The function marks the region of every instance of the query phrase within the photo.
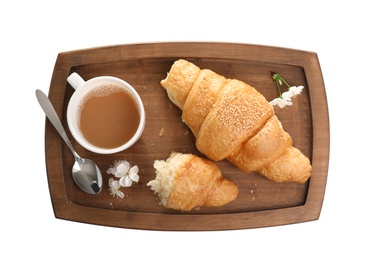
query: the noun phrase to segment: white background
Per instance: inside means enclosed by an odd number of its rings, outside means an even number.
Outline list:
[[[369,50],[368,32],[369,18],[365,1],[231,1],[202,1],[198,0],[166,1],[89,1],[15,1],[1,1],[0,8],[1,47],[0,51],[1,79],[0,105],[1,119],[1,138],[0,239],[0,259],[20,259],[24,257],[35,259],[121,259],[136,257],[144,259],[161,255],[163,259],[213,258],[272,259],[328,259],[369,259],[367,236],[369,230],[368,215],[368,140]],[[164,41],[213,41],[260,44],[312,51],[317,53],[321,66],[328,98],[331,134],[331,146],[329,172],[325,198],[320,219],[312,222],[277,227],[231,231],[199,232],[165,232],[124,229],[85,224],[55,219],[50,199],[46,174],[44,151],[44,133],[45,117],[35,98],[35,89],[39,88],[47,93],[58,52],[109,45]]]

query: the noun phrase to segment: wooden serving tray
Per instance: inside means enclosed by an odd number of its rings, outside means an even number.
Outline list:
[[[280,48],[245,44],[180,42],[178,43],[158,43],[122,45],[88,49],[60,53],[57,58],[50,86],[49,96],[77,152],[83,157],[93,159],[98,165],[103,175],[103,188],[100,194],[92,195],[85,193],[78,188],[72,179],[71,170],[74,160],[73,156],[48,120],[46,120],[45,145],[48,182],[53,206],[56,218],[101,225],[128,228],[156,230],[220,230],[241,229],[271,226],[317,220],[322,206],[327,176],[329,153],[329,132],[328,111],[324,83],[316,53]],[[288,183],[275,183],[255,173],[242,173],[226,160],[217,162],[225,177],[236,183],[239,188],[239,195],[236,200],[222,207],[205,207],[187,212],[182,212],[165,208],[159,204],[159,199],[146,184],[155,177],[153,162],[157,159],[166,159],[172,151],[191,153],[202,156],[196,149],[193,135],[181,120],[181,111],[169,101],[165,91],[160,84],[160,80],[164,79],[174,61],[180,58],[187,59],[202,68],[208,68],[226,77],[242,80],[255,87],[270,101],[279,95],[275,84],[271,78],[271,71],[279,72],[291,85],[301,85],[306,86],[302,94],[295,99],[292,107],[275,110],[286,131],[292,136],[295,147],[299,148],[312,162],[312,176],[306,184]],[[85,80],[102,75],[116,76],[129,82],[141,95],[147,115],[146,127],[140,140],[129,150],[111,155],[101,155],[90,152],[81,147],[71,136],[66,123],[66,108],[74,89],[65,81],[72,72],[78,72]],[[140,183],[124,189],[125,199],[113,198],[108,191],[108,179],[112,176],[105,173],[110,165],[117,159],[124,159],[139,167]],[[161,129],[164,129],[164,134],[160,135]]]

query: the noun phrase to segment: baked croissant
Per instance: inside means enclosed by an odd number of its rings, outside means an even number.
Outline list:
[[[211,161],[191,154],[185,154],[172,152],[170,156],[166,161],[157,160],[153,163],[156,170],[156,178],[146,184],[159,195],[162,205],[169,208],[185,211],[189,211],[194,208],[202,206],[222,206],[236,199],[238,195],[238,187],[232,182],[224,178],[218,166]]]
[[[292,146],[292,140],[289,134],[283,130],[282,125],[274,113],[274,109],[265,98],[256,89],[241,81],[234,79],[228,79],[208,69],[201,69],[192,63],[181,59],[174,63],[165,79],[161,81],[161,85],[166,89],[169,99],[182,110],[182,119],[188,126],[196,138],[196,148],[210,159],[218,161],[226,158],[242,171],[247,172],[255,171],[272,180],[277,182],[294,181],[302,184],[310,177],[312,168],[309,159],[296,148]]]

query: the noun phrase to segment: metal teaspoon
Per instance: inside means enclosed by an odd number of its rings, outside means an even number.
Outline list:
[[[66,133],[54,108],[52,104],[46,95],[40,90],[36,90],[36,94],[38,101],[45,113],[48,118],[58,132],[69,148],[73,154],[75,158],[75,162],[72,169],[72,175],[74,180],[79,187],[84,191],[90,194],[96,194],[100,192],[102,188],[102,178],[101,173],[98,167],[92,160],[88,159],[82,158],[77,154],[68,138]]]

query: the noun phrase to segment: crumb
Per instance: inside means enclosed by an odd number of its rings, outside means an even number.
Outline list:
[[[163,128],[161,128],[159,134],[160,137],[164,136],[165,129]]]
[[[253,198],[251,198],[253,202],[255,200],[257,195],[256,196],[257,189],[257,185],[255,182],[254,186],[255,187],[250,189],[250,193],[252,197]]]

